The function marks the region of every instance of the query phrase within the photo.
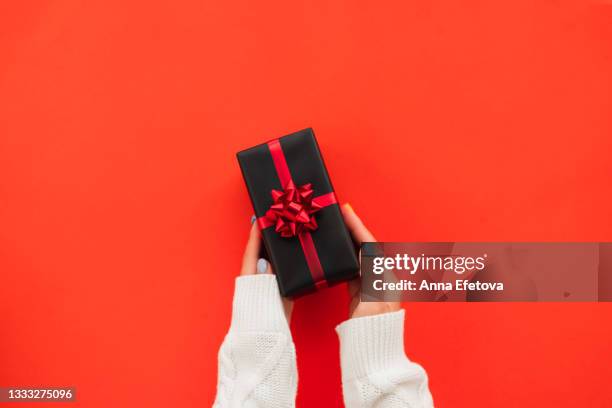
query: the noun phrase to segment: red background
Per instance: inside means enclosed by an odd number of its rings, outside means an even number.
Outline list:
[[[345,1],[251,2],[246,0],[149,2],[107,0],[98,2],[58,1],[2,2],[0,14],[0,385],[71,385],[77,387],[81,407],[210,406],[216,389],[216,352],[228,327],[233,286],[249,225],[250,206],[234,155],[239,149],[313,125],[341,201],[349,201],[380,240],[612,240],[611,192],[612,110],[612,4],[557,1],[407,1],[385,2]],[[407,304],[406,345],[410,357],[426,366],[437,407],[481,406],[612,406],[611,304]],[[300,407],[341,406],[338,347],[333,327],[347,317],[345,287],[337,287],[297,301],[292,327],[298,351]]]

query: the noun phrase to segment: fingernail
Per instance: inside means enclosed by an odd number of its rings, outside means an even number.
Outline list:
[[[268,268],[268,263],[265,259],[261,258],[257,260],[257,273],[264,274],[267,272]]]
[[[252,215],[250,221],[251,225],[252,224],[255,222],[256,218],[256,216],[254,215]]]
[[[346,209],[351,212],[355,212],[354,211],[352,207],[349,203],[345,203],[344,205],[345,209]]]

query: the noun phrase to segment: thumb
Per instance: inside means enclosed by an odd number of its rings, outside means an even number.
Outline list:
[[[341,208],[344,219],[347,226],[354,240],[359,244],[363,242],[376,242],[375,238],[372,234],[365,226],[362,221],[358,216],[350,205],[351,204],[345,203]]]

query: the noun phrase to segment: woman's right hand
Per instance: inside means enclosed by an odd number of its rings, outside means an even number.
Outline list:
[[[401,310],[401,304],[398,302],[360,302],[360,295],[361,277],[349,282],[348,287],[351,299],[349,307],[349,314],[351,318],[370,316]],[[375,238],[369,230],[365,226],[350,205],[347,203],[341,207],[345,222],[355,242],[360,245],[363,242],[376,242]]]

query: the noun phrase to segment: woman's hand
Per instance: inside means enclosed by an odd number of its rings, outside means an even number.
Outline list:
[[[259,257],[261,246],[261,233],[256,223],[254,221],[251,227],[247,244],[244,252],[240,276],[253,275],[257,273],[262,273],[273,274],[272,268],[269,262],[265,259]],[[286,298],[282,298],[285,315],[288,322],[290,322],[293,306],[293,301]]]
[[[349,282],[348,287],[351,299],[349,309],[350,318],[369,316],[391,312],[400,310],[401,306],[399,302],[360,302],[360,291],[361,279],[359,278]],[[376,239],[366,227],[349,204],[342,205],[342,211],[346,225],[351,233],[354,240],[358,245],[364,242],[376,242]]]

